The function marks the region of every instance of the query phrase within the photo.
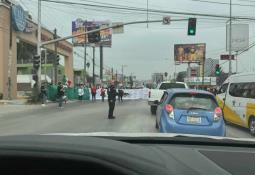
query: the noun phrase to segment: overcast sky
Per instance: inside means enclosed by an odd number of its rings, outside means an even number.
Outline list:
[[[197,31],[196,36],[187,36],[187,22],[172,22],[171,25],[163,25],[160,23],[149,24],[149,28],[144,24],[125,26],[124,30],[124,34],[113,35],[112,42],[112,48],[104,48],[104,61],[105,67],[112,67],[116,70],[121,71],[121,65],[127,65],[123,71],[129,75],[132,73],[140,79],[150,79],[153,72],[167,72],[173,76],[174,70],[174,54],[173,50],[174,44],[197,43],[206,43],[206,57],[219,59],[220,55],[226,53],[226,19],[216,20],[211,18],[198,17],[197,22]],[[42,2],[42,24],[52,31],[56,27],[60,36],[66,36],[71,34],[71,21],[80,18],[87,20],[110,20],[113,22],[127,22],[141,20],[146,20],[146,14],[139,12],[129,12],[121,10],[97,9],[92,9],[91,7],[68,5],[64,5],[46,2]],[[154,9],[181,12],[190,12],[211,14],[224,15],[229,15],[229,6],[222,4],[212,4],[189,0],[149,0],[149,8]],[[72,0],[72,2],[78,2],[92,4],[96,4],[92,2],[104,3],[108,3],[142,8],[146,8],[146,0]],[[255,67],[254,57],[255,53],[255,49],[253,48],[247,52],[239,56],[238,71],[241,72],[252,71]],[[233,3],[244,4],[250,4],[254,6],[248,7],[233,5],[233,16],[244,16],[255,17],[255,2],[248,2],[240,0],[233,0]],[[24,8],[30,11],[35,20],[37,17],[37,0],[19,0],[23,5]],[[250,44],[254,42],[254,21],[242,21],[238,23],[245,23],[250,25],[249,39]],[[81,68],[83,64],[82,59],[74,55],[75,56],[74,65]],[[149,14],[149,20],[162,19],[163,14]],[[178,72],[186,69],[188,65],[181,65],[176,67]],[[222,65],[224,71],[228,72],[228,62]],[[76,51],[83,56],[83,48],[76,48]],[[96,62],[99,66],[99,51],[97,48]],[[180,15],[168,14],[173,18],[180,18]],[[225,0],[213,0],[213,2],[230,2]],[[88,49],[88,53],[92,56],[92,49]],[[235,71],[235,63],[233,63],[233,71]],[[181,16],[184,17],[195,17],[193,16]],[[97,74],[100,69],[96,68]],[[220,61],[221,65],[224,61]]]

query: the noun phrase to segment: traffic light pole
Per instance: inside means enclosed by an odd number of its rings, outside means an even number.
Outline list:
[[[104,46],[100,45],[100,77],[101,83],[103,80],[103,47]]]
[[[38,80],[36,85],[37,87],[36,86],[37,90],[37,94],[35,95],[39,95],[41,84],[41,0],[38,0],[38,24],[37,39],[37,54],[40,58],[40,65],[37,72]]]
[[[46,45],[61,41],[73,38],[87,34],[93,33],[96,32],[103,30],[114,28],[124,27],[122,26],[127,25],[139,24],[150,23],[157,23],[161,22],[162,24],[162,20],[153,20],[147,21],[148,20],[144,21],[139,21],[129,22],[121,24],[119,24],[107,27],[103,27],[98,29],[88,31],[77,34],[64,37],[55,39],[48,41],[43,42],[42,45]],[[171,19],[171,21],[188,21],[188,18],[184,18],[186,19]]]
[[[232,0],[230,0],[230,12],[229,27],[229,77],[232,73],[232,62],[231,58],[232,54],[232,45],[231,47],[232,43]]]
[[[53,73],[54,71],[54,84],[57,84],[58,82],[58,74],[57,59],[57,42],[55,42],[54,45],[54,59],[53,63],[54,67],[53,65],[54,69]],[[55,27],[54,32],[54,39],[57,39],[57,30]]]
[[[93,85],[95,85],[95,48],[93,45]]]
[[[86,63],[87,65],[86,60],[87,52],[86,41],[86,37],[85,38],[84,51],[84,72],[83,77],[84,75],[84,86],[86,82]],[[87,35],[83,35],[85,36]]]

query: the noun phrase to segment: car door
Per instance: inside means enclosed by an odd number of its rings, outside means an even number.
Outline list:
[[[168,97],[168,93],[165,91],[162,96],[158,104],[157,110],[156,113],[156,121],[159,125],[160,119],[160,115],[161,117],[162,110],[164,107],[165,101]]]
[[[241,102],[243,98],[242,99],[243,89],[243,83],[231,83],[229,87],[228,96],[227,94],[226,101],[226,113],[224,113],[225,118],[229,121],[235,124],[242,125],[244,124],[244,119],[242,115],[243,110],[241,110]],[[225,112],[225,109],[224,110]]]
[[[223,84],[217,93],[217,94],[216,98],[219,105],[223,110],[224,104],[224,102],[226,98],[227,93],[226,95],[227,92],[229,83],[224,83],[226,84]]]

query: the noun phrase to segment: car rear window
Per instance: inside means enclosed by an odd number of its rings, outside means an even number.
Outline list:
[[[185,85],[180,83],[162,83],[159,89],[163,90],[175,88],[185,88]]]
[[[181,93],[174,95],[171,99],[169,103],[170,104],[172,105],[174,109],[197,109],[202,109],[212,111],[217,107],[217,104],[214,97],[210,95],[206,94],[194,93]]]

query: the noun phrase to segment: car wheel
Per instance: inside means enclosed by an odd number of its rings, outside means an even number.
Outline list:
[[[250,133],[251,135],[255,135],[255,118],[253,117],[251,117],[249,121],[249,127]]]
[[[155,115],[156,114],[157,106],[152,106],[150,107],[151,111],[151,114]]]

